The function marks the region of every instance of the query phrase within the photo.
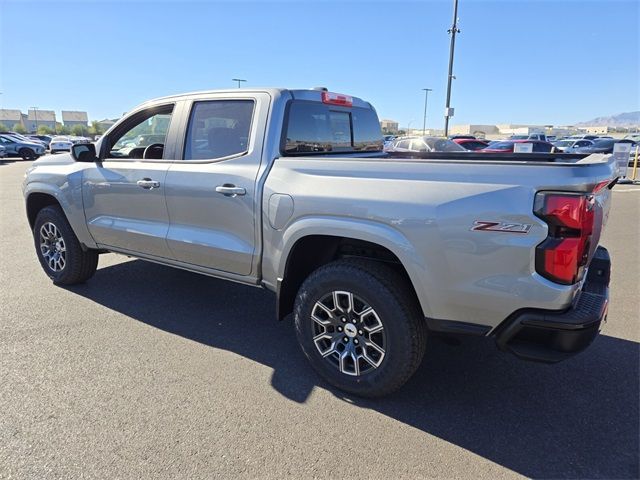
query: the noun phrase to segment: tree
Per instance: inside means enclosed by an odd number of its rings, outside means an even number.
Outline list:
[[[98,121],[95,120],[91,122],[90,133],[94,135],[100,135],[104,133],[101,126]]]
[[[60,124],[58,124],[57,131],[58,134],[63,135],[69,135],[71,132],[70,128],[67,126]]]
[[[13,127],[13,131],[17,132],[15,133],[26,134],[27,132],[27,131],[25,127],[21,124],[16,123]]]
[[[7,131],[8,129],[4,124],[0,123],[0,131]]]
[[[83,136],[88,134],[88,129],[86,126],[82,125],[74,125],[71,129],[71,133],[76,136]]]
[[[53,131],[53,130],[47,126],[46,125],[42,125],[38,127],[37,133],[40,135],[48,135],[54,132]]]

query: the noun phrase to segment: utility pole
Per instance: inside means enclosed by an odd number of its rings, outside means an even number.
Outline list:
[[[429,88],[423,88],[422,90],[426,91],[425,92],[424,116],[423,119],[423,136],[426,135],[426,123],[427,109],[427,105],[428,93],[433,90]]]
[[[37,111],[38,107],[32,107],[30,108],[34,111],[35,123],[35,128],[37,134],[38,126]]]
[[[231,80],[234,81],[238,82],[238,88],[241,88],[241,82],[245,82],[248,80],[243,79],[235,78]]]
[[[455,43],[456,34],[461,32],[460,31],[457,26],[458,0],[454,0],[453,21],[452,27],[447,31],[451,36],[450,45],[447,89],[445,115],[445,124],[444,133],[445,137],[448,136],[449,120],[452,115],[453,117],[453,109],[450,108],[451,86],[452,81],[455,77],[453,75],[453,66]]]

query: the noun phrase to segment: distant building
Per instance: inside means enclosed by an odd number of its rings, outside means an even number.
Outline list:
[[[98,124],[102,130],[102,131],[106,131],[107,130],[119,120],[117,119],[104,119],[99,121],[98,120]]]
[[[62,120],[65,127],[72,127],[78,125],[85,127],[88,127],[88,117],[87,112],[79,111],[63,111],[61,112],[62,116]]]
[[[473,135],[477,137],[484,137],[487,135],[493,135],[499,133],[499,131],[496,125],[470,124],[463,125],[453,125],[449,130],[449,134],[454,135]]]
[[[582,126],[578,128],[580,131],[584,131],[588,134],[605,134],[609,133],[614,130],[610,127],[606,125],[601,125],[599,126]]]
[[[32,132],[36,132],[39,127],[45,126],[52,130],[55,130],[56,124],[55,111],[34,109],[30,109],[24,120],[24,125],[27,131]]]
[[[392,120],[384,119],[380,121],[380,126],[383,131],[390,132],[397,132],[399,126],[398,122]]]
[[[20,110],[10,109],[0,109],[0,124],[4,125],[7,129],[12,130],[16,124],[24,126],[23,122],[23,118],[22,114]]]
[[[545,133],[547,127],[539,125],[527,125],[505,124],[498,124],[497,127],[500,134],[505,135],[528,135],[536,133]]]

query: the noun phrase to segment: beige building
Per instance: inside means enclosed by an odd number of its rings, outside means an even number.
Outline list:
[[[67,127],[72,127],[78,125],[85,127],[89,126],[88,125],[88,117],[87,112],[79,111],[65,111],[61,111],[63,124]]]
[[[10,109],[0,109],[0,124],[4,125],[8,130],[12,130],[16,124],[24,126],[23,121],[23,116],[20,110]]]
[[[380,126],[383,131],[393,132],[397,132],[399,126],[398,122],[392,120],[386,119],[382,119],[380,122]]]
[[[98,121],[98,124],[102,130],[106,132],[110,127],[116,123],[118,119],[105,119]]]
[[[449,130],[449,135],[473,135],[477,137],[484,137],[488,135],[493,135],[499,133],[498,128],[494,125],[472,124],[464,124],[462,125],[453,125]]]
[[[579,127],[578,129],[587,133],[588,134],[606,134],[611,132],[612,131],[611,127],[604,125],[600,125],[602,126],[589,126]]]
[[[26,118],[23,120],[26,130],[30,132],[36,132],[39,127],[45,126],[52,130],[55,130],[56,124],[56,119],[54,111],[35,109],[29,109]]]

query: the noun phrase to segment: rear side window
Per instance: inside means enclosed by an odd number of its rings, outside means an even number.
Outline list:
[[[337,107],[315,102],[299,101],[294,101],[290,104],[285,132],[284,149],[284,154],[339,152],[381,151],[383,147],[383,138],[377,116],[373,110],[359,107],[347,108]]]
[[[251,121],[255,102],[251,100],[215,100],[195,102],[190,116],[185,145],[184,160],[193,160],[215,159],[246,152],[248,148]]]

